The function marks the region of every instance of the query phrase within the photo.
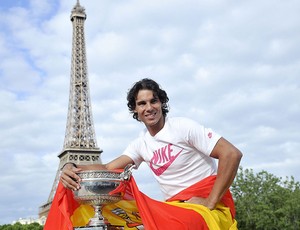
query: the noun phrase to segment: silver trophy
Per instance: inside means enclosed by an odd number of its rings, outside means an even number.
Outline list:
[[[74,196],[75,200],[81,204],[85,204],[92,205],[95,211],[95,215],[89,221],[88,226],[84,227],[76,228],[74,229],[95,230],[120,229],[116,225],[114,229],[102,215],[102,209],[103,205],[115,203],[122,199],[122,195],[119,193],[111,195],[109,193],[114,190],[119,186],[122,181],[129,179],[131,174],[132,165],[130,165],[125,168],[123,172],[112,171],[108,170],[90,170],[79,172],[78,176],[82,179],[80,183],[81,187],[79,190],[74,191]]]

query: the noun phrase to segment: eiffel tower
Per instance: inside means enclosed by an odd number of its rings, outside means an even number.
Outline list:
[[[58,156],[60,160],[59,166],[56,175],[47,203],[43,205],[39,208],[39,217],[47,217],[59,181],[60,169],[67,162],[72,162],[76,164],[88,164],[99,163],[101,162],[100,155],[103,152],[97,146],[92,116],[89,89],[87,67],[84,28],[84,23],[86,19],[85,9],[80,4],[78,0],[72,11],[70,16],[73,27],[72,52],[70,89],[69,96],[69,101],[67,122],[63,150]]]

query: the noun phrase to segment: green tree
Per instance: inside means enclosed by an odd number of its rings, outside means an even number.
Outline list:
[[[296,182],[293,177],[284,180],[264,171],[254,174],[252,169],[246,169],[240,168],[231,189],[235,202],[237,214],[235,215],[238,222],[238,226],[240,230],[300,230],[300,186],[299,182]]]
[[[25,225],[23,225],[18,222],[12,225],[9,224],[0,226],[0,230],[42,230],[43,228],[43,226],[37,223],[33,223]]]

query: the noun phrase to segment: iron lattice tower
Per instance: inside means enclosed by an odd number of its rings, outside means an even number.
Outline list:
[[[94,129],[89,91],[88,77],[85,42],[84,27],[84,23],[86,19],[85,9],[80,4],[78,0],[71,13],[71,20],[73,27],[72,49],[71,72],[69,100],[68,113],[66,129],[63,150],[58,156],[60,160],[59,166],[56,175],[47,203],[40,207],[39,214],[40,217],[47,216],[49,210],[59,181],[60,170],[63,165],[68,162],[72,162],[76,164],[84,164],[101,163],[100,156],[102,152],[97,146],[96,138]]]

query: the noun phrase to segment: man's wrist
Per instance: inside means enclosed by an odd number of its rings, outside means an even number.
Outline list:
[[[62,171],[67,164],[72,164],[76,169],[77,167],[77,165],[75,163],[71,162],[67,162],[61,167],[60,171],[61,169]]]

